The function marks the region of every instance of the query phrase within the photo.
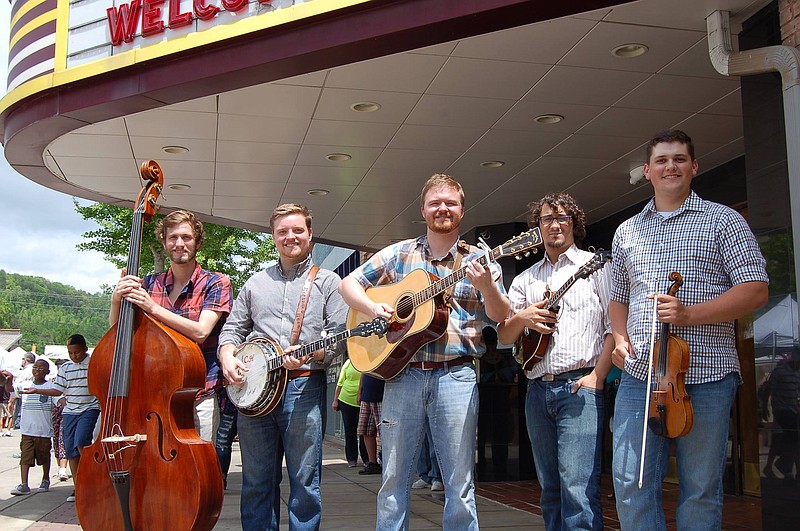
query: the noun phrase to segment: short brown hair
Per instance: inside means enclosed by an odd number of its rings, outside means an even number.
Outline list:
[[[186,210],[177,210],[172,212],[157,222],[155,229],[155,234],[160,243],[164,245],[166,241],[166,236],[167,228],[173,227],[185,222],[189,223],[192,227],[194,237],[196,244],[196,248],[199,249],[204,239],[204,228],[202,223],[193,212]]]
[[[573,237],[576,243],[580,243],[585,237],[586,233],[586,229],[585,225],[586,221],[585,213],[572,196],[565,192],[557,192],[548,194],[538,201],[529,204],[528,224],[530,228],[538,227],[539,223],[542,206],[547,205],[556,211],[559,206],[572,216],[573,232]]]
[[[420,201],[421,207],[424,207],[426,194],[433,188],[443,187],[447,187],[455,189],[459,193],[462,209],[465,205],[465,195],[462,187],[459,182],[449,175],[441,174],[435,174],[429,178],[424,185],[420,197]]]
[[[304,205],[293,203],[287,203],[279,206],[274,209],[269,220],[269,227],[271,232],[273,231],[275,220],[280,217],[293,214],[302,214],[305,218],[306,224],[308,229],[311,230],[312,222],[312,215],[310,210]]]
[[[691,160],[695,161],[695,148],[692,140],[683,130],[673,129],[669,130],[661,131],[655,135],[648,141],[646,153],[648,165],[649,163],[652,152],[656,145],[660,143],[670,143],[677,142],[687,146],[687,150]]]

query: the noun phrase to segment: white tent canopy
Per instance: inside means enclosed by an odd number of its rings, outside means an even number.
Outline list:
[[[787,295],[768,311],[754,321],[754,333],[755,345],[757,349],[771,349],[774,354],[774,349],[787,349],[798,343],[798,307],[797,302],[792,295]]]

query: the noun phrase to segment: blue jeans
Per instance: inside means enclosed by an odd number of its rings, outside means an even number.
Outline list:
[[[465,364],[448,369],[425,370],[408,367],[396,377],[386,382],[385,387],[380,426],[384,463],[381,489],[378,494],[376,530],[381,531],[409,529],[409,502],[412,477],[426,431],[429,426],[445,489],[445,502],[442,529],[462,531],[479,529],[474,494],[474,470],[477,430],[478,397],[474,364]]]
[[[278,530],[280,525],[280,500],[281,462],[285,454],[287,472],[290,482],[290,490],[288,506],[290,530],[319,530],[321,515],[320,477],[322,462],[322,413],[325,395],[325,374],[321,371],[308,376],[289,380],[283,399],[270,414],[259,417],[239,415],[237,421],[241,452],[243,481],[240,507],[243,530]]]
[[[686,386],[693,407],[694,421],[691,431],[685,436],[675,439],[678,475],[680,479],[677,512],[677,528],[683,530],[705,530],[720,529],[723,503],[722,479],[726,462],[730,411],[739,381],[738,373],[731,373],[719,381]],[[638,487],[643,428],[646,384],[624,372],[616,399],[613,427],[613,474],[618,514],[622,529],[666,530],[665,516],[662,505],[662,483],[667,466],[672,439],[658,436],[648,428],[646,444],[645,464],[642,489]]]
[[[219,460],[222,473],[223,481],[227,486],[227,476],[230,468],[232,451],[231,449],[234,439],[237,434],[237,426],[238,410],[228,398],[226,393],[223,389],[219,396],[220,404],[220,420],[215,439],[215,448]]]
[[[426,430],[426,437],[424,438],[417,463],[417,475],[427,483],[431,484],[434,480],[441,481],[441,474],[435,452],[431,443],[432,437],[429,426]]]
[[[542,514],[548,531],[583,529],[588,530],[599,530],[603,528],[600,494],[602,439],[605,406],[603,391],[581,387],[575,395],[570,391],[578,378],[562,381],[543,382],[539,379],[529,381],[525,409],[527,427],[531,443],[538,479],[541,486],[541,502]]]

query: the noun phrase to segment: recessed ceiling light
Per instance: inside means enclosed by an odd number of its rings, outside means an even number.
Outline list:
[[[321,189],[311,189],[307,191],[308,196],[309,195],[316,196],[324,196],[329,194],[329,190]]]
[[[162,152],[163,151],[170,154],[180,154],[188,152],[189,150],[188,148],[181,146],[165,146],[162,148]]]
[[[351,159],[352,157],[351,155],[343,153],[333,153],[326,155],[326,159],[330,161],[346,161]]]
[[[480,163],[480,166],[488,168],[497,168],[502,166],[505,164],[504,161],[485,161]]]
[[[179,191],[188,190],[192,187],[190,185],[181,183],[177,183],[169,185],[168,186],[169,189]]]
[[[412,220],[411,224],[426,224],[426,221],[424,220]]]
[[[535,117],[534,119],[537,123],[544,124],[553,124],[558,123],[564,120],[564,116],[557,114],[543,114]]]
[[[643,44],[637,43],[630,43],[618,46],[612,49],[612,54],[618,57],[627,58],[637,57],[646,53],[649,49],[649,47]]]
[[[373,102],[358,102],[351,105],[351,109],[357,112],[373,112],[378,110],[382,107],[380,104]]]
[[[392,239],[391,238],[390,243],[394,244],[392,243],[398,243],[404,240],[402,239]]]

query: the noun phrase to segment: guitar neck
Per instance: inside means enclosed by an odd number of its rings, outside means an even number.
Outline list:
[[[442,293],[458,282],[462,280],[466,277],[467,266],[465,265],[452,273],[430,284],[429,286],[413,296],[414,308]],[[482,255],[474,261],[485,266],[490,262],[486,255]],[[494,256],[495,250],[489,252],[490,255]]]

